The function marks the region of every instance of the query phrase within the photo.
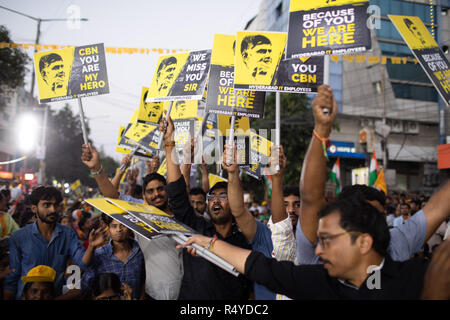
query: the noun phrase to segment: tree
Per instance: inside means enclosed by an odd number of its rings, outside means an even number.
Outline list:
[[[0,49],[0,97],[4,95],[5,88],[10,88],[14,89],[24,85],[24,79],[25,75],[28,70],[26,66],[30,60],[27,54],[20,48],[10,48],[8,47]],[[11,43],[12,41],[8,31],[4,25],[0,25],[0,42]],[[0,111],[5,105],[4,101],[0,99]]]
[[[282,93],[280,96],[281,114],[280,137],[280,142],[283,146],[287,159],[287,165],[284,174],[284,185],[298,185],[300,176],[301,168],[305,154],[309,144],[314,126],[314,121],[311,109],[308,107],[309,101],[306,95]],[[275,136],[270,135],[270,129],[275,129],[275,93],[269,93],[266,98],[264,119],[251,119],[250,127],[254,129],[258,132],[259,129],[268,129],[268,139],[275,143]],[[243,179],[243,183],[246,190],[255,190],[257,200],[260,201],[264,195],[264,182],[256,180],[247,176]]]
[[[89,169],[81,162],[81,147],[84,142],[80,120],[78,116],[73,113],[68,103],[64,107],[57,112],[53,111],[49,112],[47,135],[46,164],[46,176],[55,178],[58,180],[64,180],[71,183],[80,178],[83,185],[96,187],[94,179],[89,176]],[[112,168],[116,168],[120,165],[112,158],[103,156],[103,163],[105,171],[110,176],[115,174]],[[87,122],[86,128],[88,135],[90,130]]]

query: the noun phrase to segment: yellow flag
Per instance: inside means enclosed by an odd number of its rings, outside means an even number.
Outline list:
[[[385,178],[384,173],[384,168],[382,168],[379,172],[377,179],[374,184],[373,186],[378,189],[382,191],[386,194],[387,194],[387,190]]]

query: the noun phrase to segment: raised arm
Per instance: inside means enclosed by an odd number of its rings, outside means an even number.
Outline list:
[[[304,234],[311,243],[315,243],[318,225],[318,221],[317,214],[326,204],[324,193],[326,178],[326,159],[322,147],[322,143],[316,137],[312,137],[310,144],[306,153],[302,168],[300,180],[301,207],[300,220],[302,230]],[[337,114],[337,104],[334,98],[331,87],[325,85],[321,85],[318,90],[318,94],[313,101],[312,106],[315,122],[315,126],[314,130],[317,135],[324,138],[328,138],[331,132],[332,126]],[[323,113],[323,108],[328,108],[330,112],[329,116]]]
[[[160,124],[160,131],[164,133],[164,150],[166,155],[167,171],[167,183],[174,182],[178,180],[182,175],[179,165],[178,155],[175,148],[174,135],[174,125],[172,120],[169,116],[168,121],[163,117]]]
[[[257,223],[254,217],[245,207],[244,202],[243,192],[239,176],[239,166],[237,163],[237,152],[235,142],[232,147],[226,144],[225,143],[223,157],[223,167],[228,173],[228,186],[227,191],[229,204],[232,214],[235,218],[238,226],[249,242],[252,242],[256,233],[257,227]],[[228,162],[231,165],[227,165]]]
[[[206,162],[205,163],[203,156],[202,158],[202,162],[201,166],[202,170],[202,186],[205,193],[208,193],[209,189],[210,189],[208,175],[207,167]]]
[[[194,139],[192,136],[190,140],[185,145],[183,149],[183,160],[182,164],[181,169],[182,174],[185,180],[186,186],[189,193],[190,187],[190,182],[191,166],[193,161],[194,151]]]
[[[282,145],[278,146],[273,146],[271,150],[270,167],[274,168],[276,163],[279,163],[280,169],[278,172],[273,169],[272,180],[272,195],[271,199],[272,215],[272,222],[275,223],[285,220],[287,217],[283,196],[283,173],[286,166],[286,159]]]
[[[151,158],[151,159],[146,161],[146,175],[150,174],[155,173],[157,172],[160,166],[160,161],[159,156],[156,155]]]
[[[116,190],[119,190],[120,182],[122,178],[125,173],[131,162],[131,157],[130,155],[126,155],[122,160],[121,162],[121,166],[112,180],[111,181],[111,182],[113,186]],[[120,170],[121,167],[122,169],[122,165],[126,165],[125,166],[123,170]]]
[[[450,181],[448,181],[435,193],[434,193],[423,209],[425,217],[426,223],[426,231],[425,242],[427,242],[431,236],[435,233],[436,229],[440,226],[443,221],[450,216],[450,203],[448,200],[450,197]]]
[[[114,198],[118,198],[119,194],[117,190],[111,182],[101,167],[99,154],[91,144],[88,145],[84,144],[82,146],[82,154],[81,159],[84,164],[90,169],[93,175],[102,194],[106,197]]]

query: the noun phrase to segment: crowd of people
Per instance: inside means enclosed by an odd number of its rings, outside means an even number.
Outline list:
[[[271,198],[261,203],[244,198],[235,146],[225,145],[222,166],[228,179],[210,186],[204,178],[201,186],[190,187],[190,175],[193,143],[187,145],[182,159],[178,159],[174,143],[174,127],[171,118],[162,120],[160,129],[164,134],[164,148],[167,164],[167,177],[158,174],[159,157],[147,161],[146,173],[138,185],[139,171],[129,168],[124,189],[120,182],[131,162],[130,155],[123,159],[124,168],[111,179],[102,169],[99,154],[91,145],[83,145],[81,161],[90,169],[101,196],[153,205],[198,232],[182,246],[169,236],[147,239],[79,199],[67,200],[57,188],[40,185],[29,194],[21,195],[16,184],[0,192],[0,214],[1,250],[0,278],[2,298],[8,300],[92,299],[97,300],[216,300],[349,299],[450,299],[450,182],[446,182],[430,197],[411,192],[390,192],[387,196],[380,190],[363,185],[346,186],[336,197],[325,197],[325,190],[327,162],[321,144],[330,134],[337,115],[337,106],[330,86],[321,86],[312,104],[315,127],[304,161],[298,187],[283,185],[283,174],[287,159],[282,146],[273,147],[269,163],[272,182]],[[232,264],[241,274],[237,277],[197,255],[194,243]],[[202,166],[203,176],[207,175],[206,166]],[[296,161],[292,154],[289,161]]]

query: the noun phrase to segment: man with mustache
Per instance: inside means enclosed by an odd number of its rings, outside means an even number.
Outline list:
[[[176,242],[168,237],[159,237],[150,241],[136,233],[134,233],[144,256],[146,272],[145,291],[151,299],[162,300],[172,300],[177,299],[179,292],[183,275],[182,252],[176,249]],[[82,162],[89,168],[97,183],[102,194],[106,197],[148,204],[152,205],[165,212],[172,215],[171,209],[168,204],[168,197],[165,188],[167,183],[165,178],[161,175],[157,173],[152,173],[145,176],[142,183],[143,191],[142,199],[137,199],[130,196],[120,194],[102,169],[98,152],[90,145],[82,145]]]
[[[180,221],[191,227],[201,234],[220,239],[237,246],[249,249],[250,247],[243,233],[239,230],[231,213],[230,206],[228,201],[227,182],[219,182],[212,186],[207,195],[207,206],[211,221],[207,221],[203,218],[196,215],[190,202],[185,180],[180,170],[178,158],[175,150],[174,133],[174,124],[169,116],[167,123],[164,118],[159,129],[164,132],[164,149],[167,161],[167,184],[166,189],[169,199],[169,205],[176,218]],[[248,300],[252,286],[250,281],[243,276],[235,277],[226,271],[202,258],[193,257],[184,252],[183,257],[184,273],[179,300]]]
[[[171,84],[174,79],[177,63],[177,59],[172,56],[163,60],[158,67],[156,80],[157,90],[159,94],[163,95],[163,93],[167,93],[171,88]]]
[[[53,187],[45,186],[39,186],[32,191],[31,196],[31,208],[37,218],[36,222],[28,225],[13,233],[9,240],[10,252],[10,269],[15,271],[5,278],[4,287],[4,300],[21,299],[24,286],[24,284],[20,279],[24,276],[33,268],[38,265],[46,265],[52,268],[56,271],[55,284],[55,296],[59,299],[70,299],[81,294],[80,290],[74,289],[61,296],[61,291],[64,284],[64,276],[68,259],[72,259],[75,263],[83,269],[87,268],[82,261],[85,251],[78,242],[78,238],[74,230],[68,226],[64,226],[58,223],[60,206],[62,199],[60,191]],[[103,241],[101,232],[92,232],[90,235],[90,241],[94,243]]]
[[[264,79],[266,80],[262,82],[269,82],[266,84],[270,84],[271,78],[267,76],[271,76],[270,72],[272,67],[273,60],[272,55],[272,44],[270,40],[266,37],[262,35],[256,35],[254,36],[248,36],[243,39],[241,43],[241,53],[244,63],[251,74],[252,77],[257,81],[261,81]]]

